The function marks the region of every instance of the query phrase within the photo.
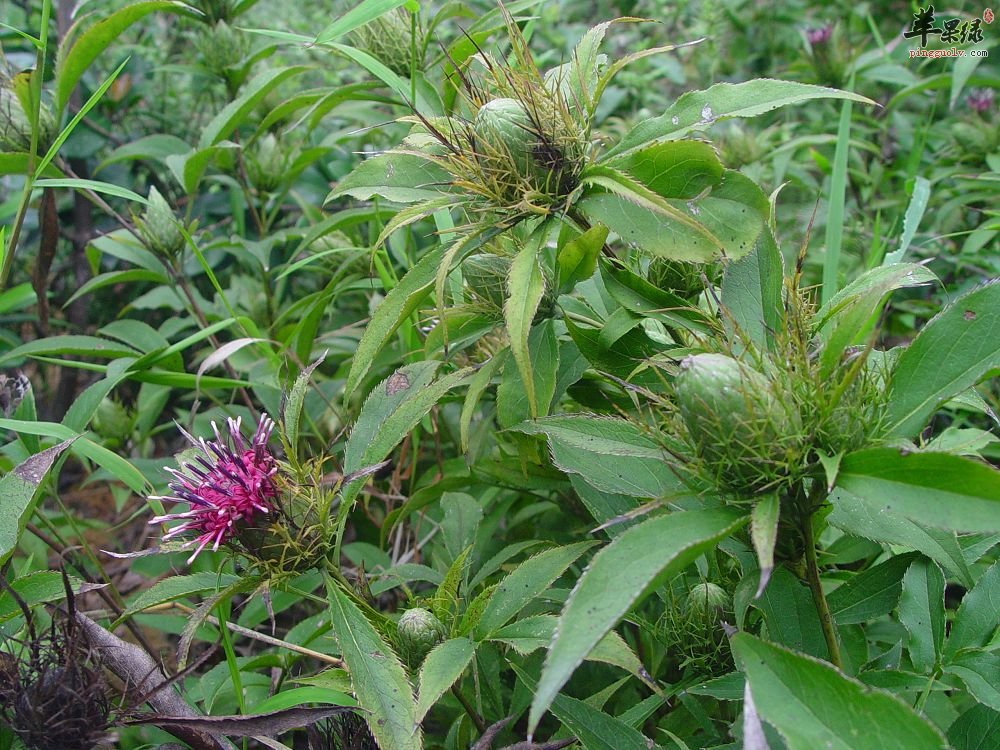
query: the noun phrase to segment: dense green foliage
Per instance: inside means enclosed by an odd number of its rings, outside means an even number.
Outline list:
[[[997,375],[1000,371],[1000,71],[994,19],[938,13],[929,42],[910,34],[923,10],[907,5],[717,2],[364,2],[337,8],[253,0],[92,0],[84,4],[0,0],[0,444],[0,749],[181,746],[361,750],[744,748],[1000,748],[1000,488]],[[959,57],[918,56],[961,32]]]

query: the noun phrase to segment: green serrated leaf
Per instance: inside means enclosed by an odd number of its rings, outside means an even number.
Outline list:
[[[690,140],[678,140],[670,142],[655,143],[607,161],[608,165],[623,170],[663,198],[691,199],[719,183],[723,174],[723,167],[712,145],[704,141]]]
[[[1000,533],[1000,472],[978,461],[949,454],[935,453],[909,453],[890,448],[877,448],[846,454],[841,465],[836,485],[883,513],[903,516],[922,525],[956,531]]]
[[[528,355],[532,368],[534,390],[542,416],[549,412],[555,391],[560,360],[558,343],[554,321],[544,320],[530,330],[528,338]],[[529,418],[530,410],[527,391],[522,381],[522,374],[516,363],[507,358],[496,394],[497,410],[497,420],[501,427],[506,429]]]
[[[643,120],[602,156],[605,161],[621,157],[654,142],[680,139],[695,131],[704,130],[716,122],[727,119],[754,117],[784,106],[821,98],[836,98],[875,104],[870,99],[850,92],[795,82],[766,79],[757,79],[737,84],[725,83],[717,84],[706,90],[685,93],[659,117]]]
[[[831,497],[833,510],[827,518],[831,524],[855,536],[884,543],[899,545],[912,550],[917,550],[934,560],[966,587],[973,586],[973,579],[955,532],[924,527],[908,518],[884,512],[877,506],[842,490],[837,490]]]
[[[1000,712],[983,705],[977,704],[958,717],[948,729],[948,741],[955,750],[1000,750]]]
[[[937,565],[927,558],[918,558],[911,564],[903,578],[902,591],[898,604],[900,622],[906,629],[909,636],[906,645],[914,669],[929,674],[937,665],[944,641],[945,613],[944,599],[945,579]]]
[[[658,498],[681,491],[683,485],[666,461],[662,449],[635,424],[621,419],[582,414],[566,414],[525,422],[510,429],[528,434],[543,434],[548,437],[554,461],[561,470],[578,476],[599,490],[636,497]]]
[[[136,21],[154,11],[172,11],[187,10],[189,6],[170,0],[150,0],[131,4],[120,9],[106,18],[81,31],[79,29],[88,18],[77,21],[66,36],[57,57],[55,95],[57,109],[60,113],[65,107],[77,83],[97,57],[127,28]]]
[[[746,678],[760,717],[779,731],[788,750],[882,750],[891,746],[911,750],[945,750],[946,742],[935,727],[892,694],[874,689],[842,674],[829,664],[768,643],[747,633],[737,633],[731,640],[733,653]]]
[[[475,645],[469,638],[461,637],[445,641],[434,647],[425,657],[419,673],[419,689],[416,710],[417,722],[422,721],[426,714],[441,697],[460,677],[472,660],[475,653]]]
[[[558,293],[569,293],[580,282],[590,278],[596,269],[597,259],[608,237],[608,228],[600,223],[561,245],[557,255],[558,283]]]
[[[0,363],[31,356],[71,355],[104,357],[109,359],[128,356],[137,356],[139,352],[122,344],[97,337],[84,335],[59,335],[35,340],[14,348],[0,356]]]
[[[747,523],[748,518],[735,509],[723,509],[673,513],[649,519],[623,533],[597,554],[576,585],[560,617],[559,626],[547,658],[529,714],[529,732],[533,730],[562,687],[586,656],[632,607],[667,578],[677,573],[720,541]]]
[[[411,314],[426,296],[434,282],[438,268],[443,258],[445,249],[440,247],[428,253],[413,266],[377,307],[358,344],[345,386],[345,398],[352,394],[368,371],[378,352],[407,316]]]
[[[0,479],[0,516],[5,520],[0,526],[0,564],[5,563],[13,552],[37,502],[39,488],[53,465],[62,453],[73,443],[76,438],[71,438],[26,459]]]
[[[944,671],[961,679],[974,698],[994,710],[1000,710],[1000,653],[992,651],[965,651],[945,666]]]
[[[1000,288],[1000,281],[992,281],[961,297],[929,322],[899,357],[890,382],[887,418],[891,435],[907,437],[918,433],[941,403],[971,387],[988,374],[1000,369]]]
[[[857,574],[828,595],[828,602],[831,613],[838,625],[856,624],[870,621],[887,614],[895,608],[899,600],[902,589],[903,576],[918,553],[904,553],[893,556],[886,561]]]
[[[508,279],[509,296],[504,308],[504,315],[510,340],[510,349],[519,370],[528,400],[531,417],[538,417],[541,410],[537,400],[531,360],[528,348],[528,340],[531,324],[545,290],[544,282],[539,265],[536,243],[528,241],[515,258],[511,266]]]
[[[845,349],[866,337],[890,292],[896,289],[928,284],[937,280],[937,276],[919,264],[896,264],[872,269],[838,292],[817,313],[814,328],[824,341],[824,347],[820,356],[821,374],[826,378],[839,363]]]
[[[53,571],[40,571],[19,577],[8,583],[21,599],[30,607],[34,605],[59,601],[65,598],[66,590],[61,572]],[[0,624],[20,615],[22,610],[5,589],[0,589]],[[75,591],[80,588],[80,583],[71,577],[71,582]]]
[[[373,196],[379,196],[396,203],[415,203],[439,198],[448,187],[451,177],[445,170],[429,158],[407,153],[390,152],[367,158],[341,179],[327,197],[326,202],[342,195],[349,195],[358,200],[371,200]]]
[[[551,704],[553,714],[577,737],[586,750],[606,750],[611,747],[617,750],[649,750],[651,743],[642,733],[628,724],[582,701],[563,695],[557,695]],[[541,684],[512,661],[510,665],[529,689],[535,690],[536,701]],[[529,737],[534,729],[529,729]]]
[[[119,618],[118,622],[150,607],[191,596],[207,593],[215,594],[239,580],[233,575],[206,571],[187,575],[173,576],[157,582],[132,599],[125,610]]]
[[[403,367],[373,389],[361,411],[345,447],[344,474],[351,474],[375,465],[382,461],[448,391],[463,382],[471,373],[471,368],[451,373],[434,382],[430,381],[441,363],[425,361]],[[366,482],[363,476],[347,484],[342,490],[338,512],[336,553],[339,553],[340,542],[354,501]]]
[[[726,310],[725,324],[730,327],[735,326],[742,336],[736,338],[737,343],[744,337],[761,349],[766,350],[773,348],[775,332],[781,330],[783,315],[782,299],[783,281],[782,257],[769,227],[765,226],[752,251],[743,257],[726,264],[721,291],[721,301]]]
[[[258,74],[241,88],[240,96],[228,104],[202,129],[198,144],[198,150],[207,149],[228,137],[238,128],[253,110],[269,93],[286,80],[307,70],[307,66],[301,65],[267,69]]]
[[[325,353],[301,372],[296,379],[283,402],[282,415],[282,428],[286,451],[290,451],[292,455],[296,455],[298,448],[299,426],[307,392],[310,384],[311,375],[322,362],[325,357]]]
[[[405,671],[397,656],[354,602],[333,581],[328,579],[327,586],[331,620],[342,654],[350,672],[353,689],[362,708],[366,709],[364,716],[379,747],[385,750],[422,750],[422,741],[413,692]]]
[[[486,639],[495,631],[504,625],[537,596],[546,590],[577,558],[597,542],[586,541],[550,549],[528,558],[502,580],[496,588],[480,618],[474,632],[479,639]]]
[[[600,263],[602,280],[607,293],[626,310],[639,316],[656,319],[669,326],[676,326],[707,334],[713,330],[712,321],[709,316],[684,299],[670,292],[660,289],[638,275],[625,268],[617,267],[610,262],[602,259]],[[606,330],[611,318],[605,324]]]
[[[1000,562],[996,562],[984,572],[971,590],[964,595],[951,627],[944,651],[944,658],[950,659],[964,649],[985,648],[991,641],[998,628],[997,613],[1000,600]]]
[[[780,499],[777,494],[772,493],[758,500],[752,511],[751,518],[751,539],[757,556],[759,571],[759,581],[755,598],[759,598],[767,585],[774,567],[774,551],[777,540],[780,505]]]

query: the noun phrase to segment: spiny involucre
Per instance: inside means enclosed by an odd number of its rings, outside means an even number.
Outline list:
[[[397,633],[402,656],[410,666],[416,668],[436,645],[443,641],[447,634],[445,627],[435,615],[425,608],[415,607],[404,612],[397,624]]]
[[[730,356],[717,353],[702,353],[687,357],[681,363],[674,387],[679,411],[698,456],[721,488],[737,494],[751,495],[781,479],[784,441],[793,437],[794,421],[789,411],[774,394],[771,382],[760,372]]]

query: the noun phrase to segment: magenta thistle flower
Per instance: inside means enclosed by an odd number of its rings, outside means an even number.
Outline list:
[[[994,101],[994,93],[992,89],[985,88],[981,89],[975,89],[971,90],[967,97],[966,101],[970,109],[979,114],[985,115],[993,107]]]
[[[831,39],[833,32],[833,27],[831,23],[818,28],[810,28],[806,30],[806,37],[810,45],[817,46],[827,43]]]
[[[163,540],[190,533],[195,534],[183,547],[198,545],[188,561],[189,565],[209,543],[213,551],[233,537],[238,523],[245,522],[260,514],[271,514],[278,491],[274,478],[279,466],[266,445],[275,424],[268,416],[263,415],[248,446],[242,434],[240,419],[227,419],[228,434],[223,437],[214,421],[212,425],[216,440],[212,441],[194,437],[180,427],[182,433],[202,454],[181,465],[181,470],[166,468],[176,480],[167,485],[173,494],[150,498],[189,505],[187,510],[155,517],[149,523],[157,523],[179,520],[184,521],[164,534]]]

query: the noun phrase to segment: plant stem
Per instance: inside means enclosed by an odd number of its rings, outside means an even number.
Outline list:
[[[839,669],[843,669],[838,638],[835,625],[820,580],[817,560],[816,545],[812,525],[812,515],[805,518],[804,526],[805,557],[807,578],[819,618],[829,654],[831,663]]]
[[[44,75],[48,42],[48,27],[52,5],[51,0],[44,0],[42,4],[39,37],[40,44],[36,53],[36,64],[30,83],[31,101],[33,112],[27,114],[33,118],[25,179],[21,198],[15,217],[11,233],[6,248],[0,247],[0,291],[6,288],[12,268],[13,260],[31,198],[34,182],[37,176],[35,172],[41,127],[40,123],[42,104],[41,100],[42,80]]]
[[[207,319],[197,302],[185,276],[179,270],[168,263],[167,267],[173,281],[183,293],[189,304],[194,315],[203,329],[208,328],[209,324]],[[237,391],[253,417],[257,418],[258,413],[248,393],[244,387],[240,386]],[[221,363],[231,379],[238,380],[238,376],[228,359]],[[218,339],[213,335],[208,337],[210,342],[215,349],[221,347]]]
[[[457,686],[452,686],[451,692],[463,707],[477,729],[481,734],[487,730],[485,722],[481,716],[477,713],[475,709],[468,701],[458,688]]]

